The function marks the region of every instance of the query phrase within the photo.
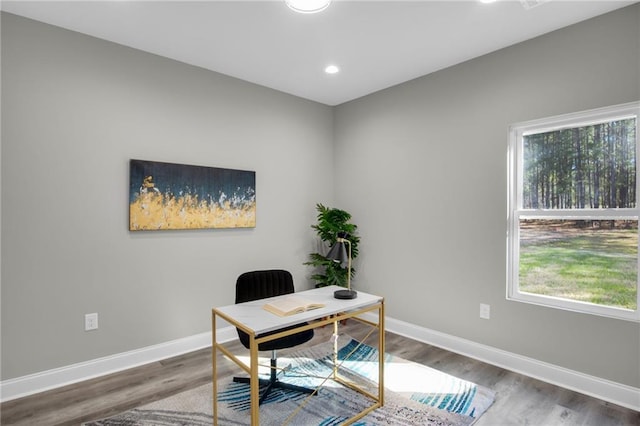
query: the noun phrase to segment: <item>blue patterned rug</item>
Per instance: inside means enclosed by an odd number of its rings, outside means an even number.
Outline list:
[[[388,425],[412,425],[467,426],[475,422],[494,401],[494,393],[488,389],[433,369],[390,354],[385,354],[385,405],[371,413],[355,424],[359,426]],[[325,378],[332,372],[333,344],[328,342],[298,351],[290,357],[279,359],[279,366],[288,366],[279,376],[280,380],[308,387],[315,387],[325,382],[317,395],[309,397],[305,403],[307,395],[279,389],[272,392],[260,408],[260,425],[314,425],[331,426],[340,424],[373,403],[367,397]],[[205,385],[106,419],[84,424],[88,426],[147,426],[210,425],[212,421],[212,385]],[[378,350],[347,336],[340,336],[338,357],[341,376],[374,394],[377,394],[378,367]],[[226,379],[219,380],[218,419],[220,425],[249,425],[249,386]]]

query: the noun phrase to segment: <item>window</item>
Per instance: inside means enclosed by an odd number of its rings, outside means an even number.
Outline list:
[[[640,211],[637,204],[638,174],[636,163],[638,152],[637,138],[640,103],[627,104],[517,124],[510,127],[509,164],[509,210],[507,295],[509,299],[593,314],[638,321],[640,317],[638,306],[638,222]]]

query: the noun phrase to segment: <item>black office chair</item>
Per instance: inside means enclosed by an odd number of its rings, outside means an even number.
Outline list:
[[[294,291],[293,276],[286,270],[264,270],[244,273],[238,277],[236,284],[236,303],[246,302],[295,292]],[[269,379],[259,379],[260,386],[266,386],[259,399],[260,405],[272,390],[278,388],[311,394],[314,390],[282,382],[277,377],[277,350],[297,346],[310,340],[314,334],[313,330],[306,330],[301,332],[259,344],[258,351],[271,351],[271,367]],[[239,339],[244,346],[249,350],[250,344],[249,334],[237,328]],[[255,337],[262,337],[298,327],[302,324],[292,326],[266,333]],[[234,377],[234,382],[245,383],[250,383],[250,377]]]

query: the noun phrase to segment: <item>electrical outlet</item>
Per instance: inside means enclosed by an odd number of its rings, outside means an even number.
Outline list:
[[[98,329],[98,313],[93,313],[89,314],[85,314],[85,331],[95,330]]]
[[[485,319],[490,319],[490,305],[481,303],[480,306],[480,318]]]

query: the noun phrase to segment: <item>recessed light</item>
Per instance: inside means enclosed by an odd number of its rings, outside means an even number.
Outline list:
[[[320,12],[326,9],[330,5],[331,0],[284,0],[289,8],[299,13],[315,13]]]
[[[488,4],[496,2],[498,0],[479,0],[481,3]]]
[[[335,74],[339,72],[340,70],[338,66],[334,65],[329,65],[323,70],[328,74]]]

